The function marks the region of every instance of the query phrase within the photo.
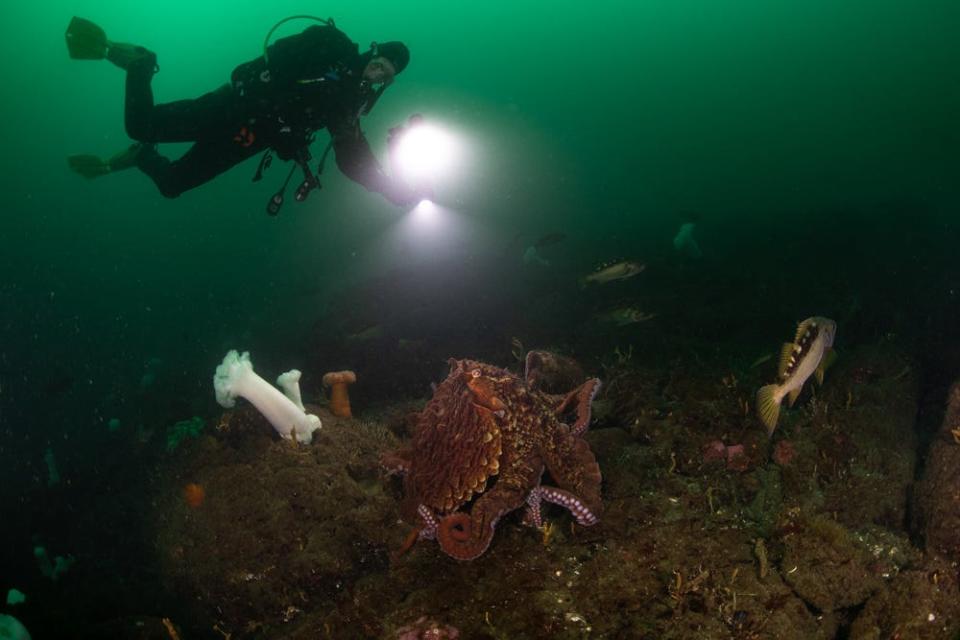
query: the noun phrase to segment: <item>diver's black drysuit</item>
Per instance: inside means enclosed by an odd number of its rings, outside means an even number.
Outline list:
[[[305,161],[314,130],[326,128],[331,136],[337,164],[345,176],[396,201],[395,185],[383,172],[358,124],[361,112],[374,96],[374,91],[361,77],[371,53],[359,54],[358,46],[334,26],[311,26],[299,34],[278,40],[267,49],[269,63],[262,57],[236,67],[229,83],[198,98],[155,105],[150,81],[156,69],[156,57],[151,54],[129,64],[126,83],[125,124],[129,137],[146,144],[137,156],[136,166],[153,179],[163,195],[171,198],[208,181],[255,154],[272,148],[281,159]],[[189,151],[173,162],[157,153],[153,142],[194,142]]]

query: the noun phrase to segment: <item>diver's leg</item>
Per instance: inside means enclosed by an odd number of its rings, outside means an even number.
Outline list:
[[[199,140],[179,159],[172,161],[158,153],[153,145],[145,145],[137,159],[137,167],[151,178],[165,197],[174,198],[187,191],[203,184],[250,157],[264,150],[264,145],[256,144],[245,147],[237,143],[229,136]]]
[[[107,41],[106,58],[115,65],[120,68],[126,70],[132,65],[144,57],[152,57],[155,64],[155,54],[141,46],[124,43],[118,43]]]
[[[156,69],[156,54],[138,47],[143,52],[137,57],[129,59],[125,67],[127,71],[125,106],[125,123],[129,136],[139,141],[151,141],[153,134],[152,113],[154,109],[151,81]],[[74,171],[88,178],[94,178],[134,166],[137,156],[142,149],[143,144],[135,144],[105,160],[97,155],[84,154],[68,156],[68,165]],[[107,55],[112,50],[106,49]]]
[[[153,120],[154,100],[151,83],[156,69],[156,55],[139,59],[130,64],[127,69],[125,103],[125,127],[128,134],[133,139],[144,142],[157,142]]]
[[[155,105],[151,84],[156,66],[156,57],[152,55],[136,61],[129,66],[126,80],[125,125],[128,135],[135,140],[147,143],[168,142],[192,142],[224,127],[234,106],[234,94],[229,84],[194,99],[188,99]]]

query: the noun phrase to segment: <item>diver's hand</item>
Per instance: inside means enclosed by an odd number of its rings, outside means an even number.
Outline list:
[[[417,198],[418,202],[424,200],[435,201],[435,196],[433,188],[430,186],[425,184],[421,184],[416,186],[414,190],[417,194]]]
[[[400,181],[392,181],[381,191],[385,198],[393,204],[400,207],[408,207],[417,204],[424,197],[423,194]]]

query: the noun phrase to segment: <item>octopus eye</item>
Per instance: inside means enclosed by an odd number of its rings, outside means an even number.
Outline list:
[[[471,376],[474,378],[479,378],[481,375],[481,370],[478,368],[471,370]]]

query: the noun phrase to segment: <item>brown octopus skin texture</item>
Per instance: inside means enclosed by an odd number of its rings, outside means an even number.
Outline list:
[[[419,524],[419,538],[438,538],[442,550],[455,559],[470,560],[483,554],[491,542],[497,522],[505,514],[528,505],[527,523],[539,523],[539,500],[557,503],[571,510],[582,525],[595,524],[602,514],[600,469],[587,442],[581,437],[590,420],[590,405],[599,388],[600,380],[592,379],[565,395],[547,394],[528,382],[537,371],[529,369],[523,378],[501,368],[476,361],[450,359],[450,372],[418,417],[412,447],[389,457],[405,472],[402,511],[405,519]],[[540,485],[546,471],[555,486]],[[569,414],[573,424],[568,424],[561,419]]]

